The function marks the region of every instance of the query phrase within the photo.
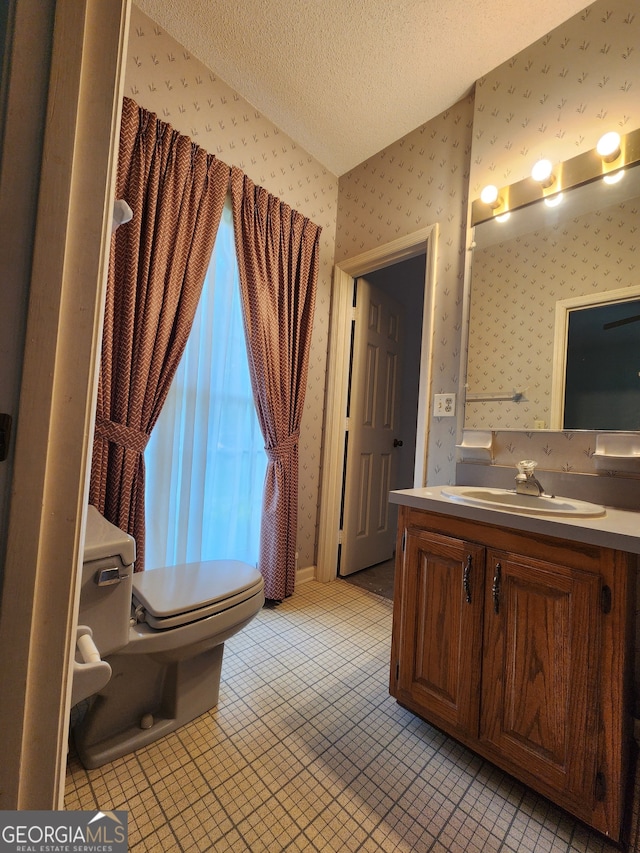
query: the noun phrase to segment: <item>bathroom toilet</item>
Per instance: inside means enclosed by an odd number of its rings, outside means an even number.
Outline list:
[[[92,769],[153,742],[217,705],[224,642],[249,623],[264,605],[263,577],[254,567],[236,560],[213,560],[150,570],[134,575],[135,540],[102,517],[94,507],[89,505],[80,598],[78,635],[96,646],[102,668],[98,688],[82,720],[75,727],[74,734],[78,755],[86,768]],[[91,667],[76,653],[72,701],[80,701],[93,687],[84,687],[85,672],[90,685]],[[110,679],[104,668],[111,669]]]

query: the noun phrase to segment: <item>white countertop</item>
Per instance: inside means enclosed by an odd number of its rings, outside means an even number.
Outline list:
[[[607,547],[640,555],[640,512],[635,512],[606,507],[606,514],[598,517],[582,517],[531,515],[490,507],[473,506],[454,501],[442,494],[446,486],[429,487],[391,491],[389,497],[391,503],[408,506],[427,511],[545,535]]]

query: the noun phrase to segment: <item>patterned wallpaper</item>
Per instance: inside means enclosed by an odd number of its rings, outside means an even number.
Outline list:
[[[535,161],[543,156],[554,162],[565,160],[594,147],[602,134],[608,130],[628,131],[640,127],[640,11],[637,0],[599,0],[476,82],[471,173],[471,197],[476,198],[485,184],[491,183],[503,186],[528,177]]]
[[[556,163],[593,148],[602,134],[611,128],[623,132],[640,127],[640,11],[636,0],[599,0],[477,82],[476,87],[470,179],[470,198],[475,199],[487,183],[504,186],[527,177],[534,162],[543,155]],[[539,459],[541,467],[592,473],[593,433],[526,432],[519,436],[506,436],[505,447],[515,447],[527,458]],[[530,257],[527,293],[514,309],[530,315],[533,300],[549,300],[549,295],[540,294],[541,280]],[[489,374],[494,363],[515,361],[510,336],[501,336],[503,316],[496,333],[500,343],[493,346],[486,364]],[[538,270],[544,266],[557,283],[566,275],[556,257],[542,257],[541,252],[536,259]],[[592,243],[599,230],[608,236],[615,228],[584,220],[585,243]],[[527,357],[541,360],[536,368],[546,373],[546,355],[538,354],[537,332]],[[519,385],[531,385],[532,368],[521,365]],[[525,415],[526,429],[533,427],[531,415],[538,417],[538,405]],[[572,261],[578,266],[590,264],[585,246],[585,253]],[[525,248],[521,240],[518,265],[525,266]],[[607,262],[605,252],[598,257],[605,278]],[[481,379],[474,377],[468,391],[476,391]],[[496,427],[500,424],[499,414],[489,425]],[[506,411],[515,409],[513,404],[503,404]],[[625,232],[631,239],[634,226]],[[494,379],[487,376],[487,388]]]
[[[463,100],[341,177],[336,242],[336,262],[355,256],[437,222],[440,227],[437,254],[435,308],[435,327],[433,345],[433,393],[456,392],[459,380],[467,195],[473,107],[472,97]],[[427,480],[429,484],[454,482],[456,418],[433,418],[430,431]]]
[[[319,492],[321,447],[323,426],[326,361],[338,187],[337,178],[235,92],[141,11],[132,6],[125,86],[125,94],[166,121],[227,164],[239,166],[257,184],[262,186],[322,227],[319,279],[305,408],[301,426],[298,548],[300,567],[314,565]]]
[[[486,182],[502,186],[527,177],[533,162],[543,155],[557,162],[594,147],[601,134],[611,127],[626,131],[640,126],[640,11],[635,0],[600,0],[476,82],[475,99],[462,101],[340,178],[336,260],[347,258],[435,221],[440,223],[433,360],[434,393],[457,390],[459,372],[466,355],[461,353],[461,323],[463,296],[463,267],[471,240],[466,231],[467,200],[475,199]],[[455,482],[455,431],[449,419],[432,418],[429,442],[428,483]],[[567,443],[561,434],[544,433],[527,440],[532,455],[563,458]],[[590,470],[588,444],[571,457],[576,470]],[[491,362],[512,357],[510,351],[496,352]]]
[[[581,13],[477,82],[475,97],[466,98],[338,179],[243,99],[146,16],[133,6],[125,93],[229,164],[239,165],[254,180],[323,226],[321,264],[309,379],[300,448],[300,514],[298,540],[301,568],[314,563],[319,487],[330,298],[333,261],[341,261],[437,222],[440,228],[437,256],[433,353],[433,393],[457,391],[461,367],[466,357],[461,351],[468,203],[485,183],[507,184],[526,177],[533,161],[543,154],[558,162],[593,147],[605,128],[631,129],[640,126],[640,14],[636,0],[598,0]],[[456,418],[434,418],[429,431],[428,483],[454,482],[455,475]],[[558,470],[568,463],[576,470],[588,470],[593,434],[567,461],[565,434],[523,433],[518,437],[532,447],[525,455],[556,460]],[[570,442],[573,448],[583,443],[579,435]]]

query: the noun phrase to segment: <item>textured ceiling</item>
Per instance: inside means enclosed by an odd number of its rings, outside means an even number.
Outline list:
[[[585,7],[582,0],[429,0],[214,0],[135,0],[136,5],[285,133],[338,176],[437,115],[469,92],[473,82]]]

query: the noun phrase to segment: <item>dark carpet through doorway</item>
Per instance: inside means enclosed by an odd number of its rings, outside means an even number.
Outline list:
[[[395,560],[393,559],[367,568],[353,574],[338,578],[340,579],[393,601],[394,580]]]

